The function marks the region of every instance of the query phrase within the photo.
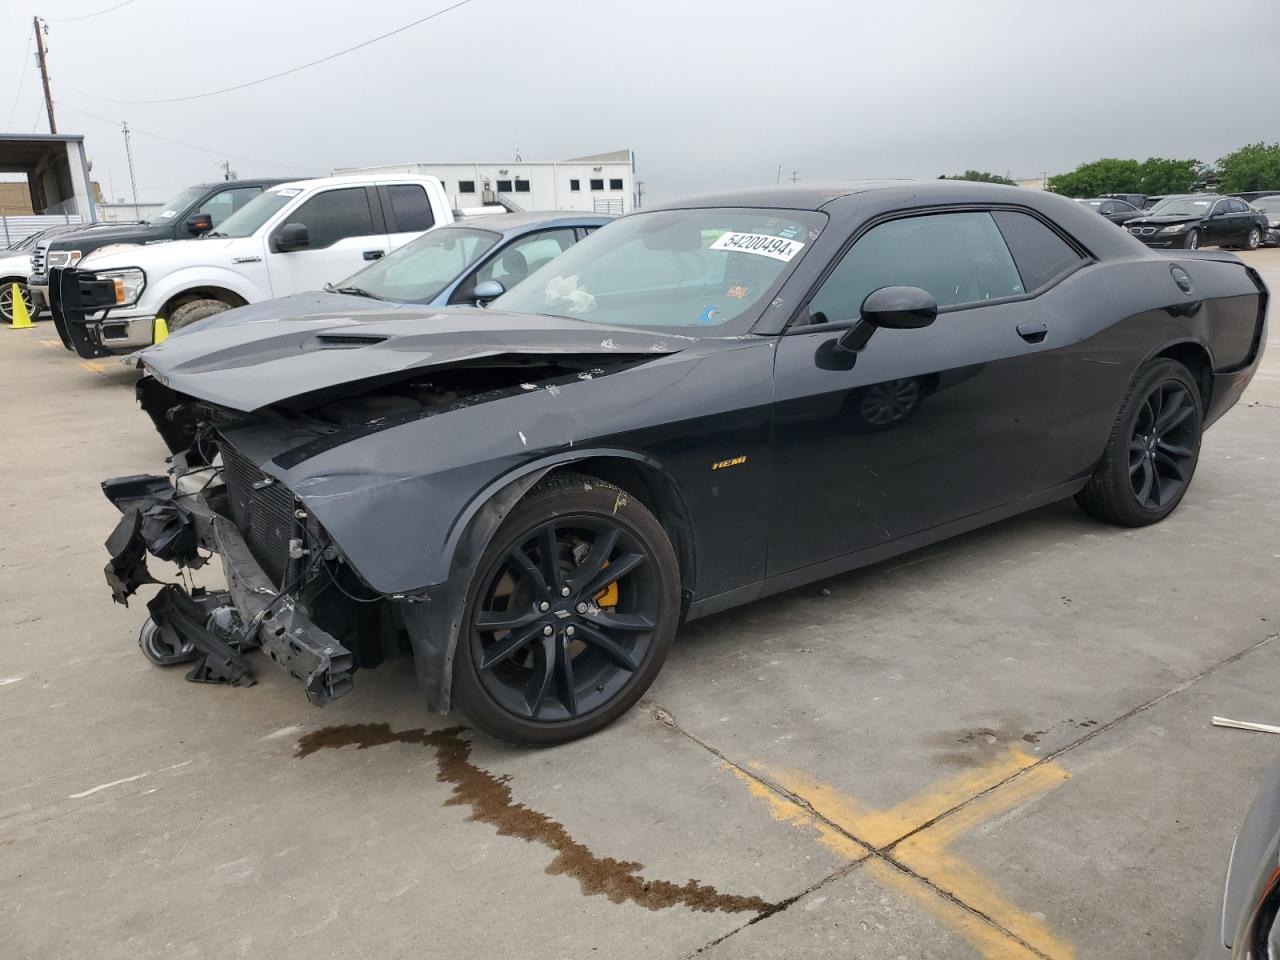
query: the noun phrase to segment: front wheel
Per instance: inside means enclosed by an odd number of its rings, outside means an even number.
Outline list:
[[[1087,512],[1102,520],[1126,526],[1142,526],[1157,522],[1176,509],[1191,481],[1199,458],[1204,410],[1199,390],[1188,368],[1171,359],[1159,359],[1142,369],[1122,404],[1105,452],[1091,480],[1075,499]]]
[[[1183,243],[1184,248],[1194,250],[1199,249],[1201,242],[1200,231],[1194,228],[1185,235]]]
[[[230,305],[218,300],[206,299],[197,299],[183,304],[175,309],[168,320],[168,327],[170,331],[181,329],[209,316],[231,309]]]
[[[469,588],[466,612],[454,660],[453,701],[474,726],[501,740],[526,745],[550,745],[574,740],[603,728],[629,709],[651,684],[669,653],[680,612],[680,587],[677,561],[670,541],[658,520],[637,500],[611,484],[583,475],[553,476],[533,489],[513,510],[485,550]]]

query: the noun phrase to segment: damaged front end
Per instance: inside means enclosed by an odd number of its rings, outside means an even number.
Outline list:
[[[104,572],[114,599],[123,604],[143,584],[158,583],[147,566],[147,553],[187,571],[200,568],[213,553],[221,559],[227,586],[225,590],[187,589],[175,583],[166,584],[147,604],[150,616],[138,640],[147,658],[160,665],[193,662],[187,680],[250,686],[255,676],[245,654],[258,647],[302,683],[309,701],[323,705],[351,691],[354,653],[313,620],[307,600],[327,586],[316,566],[325,562],[323,547],[312,560],[312,551],[301,546],[308,534],[306,512],[292,507],[292,498],[277,496],[273,515],[254,503],[250,530],[265,538],[287,538],[285,561],[277,570],[289,572],[290,580],[274,579],[259,561],[237,524],[218,508],[234,514],[232,497],[253,503],[252,491],[237,490],[237,479],[228,484],[226,461],[236,455],[225,451],[213,464],[177,475],[173,481],[163,476],[135,476],[104,481],[103,492],[123,513],[106,546],[110,556]],[[281,499],[288,499],[288,513],[278,508]]]

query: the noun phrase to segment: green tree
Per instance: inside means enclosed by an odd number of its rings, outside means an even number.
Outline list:
[[[1206,172],[1204,167],[1197,160],[1189,159],[1182,160],[1152,157],[1142,163],[1139,187],[1135,192],[1150,196],[1155,196],[1189,192],[1196,181],[1202,179]]]
[[[1272,144],[1259,142],[1243,146],[1220,159],[1218,163],[1218,172],[1221,178],[1220,189],[1224,194],[1255,190],[1280,189],[1280,143]]]
[[[986,171],[966,170],[962,174],[941,177],[945,179],[962,180],[993,183],[1007,185],[1014,185],[1015,181]]]
[[[1105,193],[1126,192],[1141,193],[1142,164],[1132,159],[1105,158],[1077,166],[1074,171],[1049,177],[1047,185],[1049,190],[1070,197],[1091,197]]]

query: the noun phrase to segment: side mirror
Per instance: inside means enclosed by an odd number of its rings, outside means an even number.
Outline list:
[[[275,241],[275,248],[277,252],[289,252],[308,247],[310,243],[307,226],[299,223],[287,223],[280,230]]]
[[[506,292],[502,283],[496,280],[491,279],[478,282],[472,293],[472,297],[477,305],[486,305]]]
[[[212,230],[212,221],[210,215],[203,213],[197,213],[188,219],[185,224],[187,231],[193,235],[197,236]]]
[[[857,352],[864,347],[872,334],[877,328],[896,329],[916,329],[927,326],[937,318],[938,306],[933,296],[921,288],[906,286],[886,286],[873,291],[865,298],[861,307],[859,322],[844,332],[837,345],[846,351]]]

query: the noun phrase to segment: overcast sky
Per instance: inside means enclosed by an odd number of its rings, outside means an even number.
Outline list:
[[[133,140],[139,200],[158,201],[186,184],[219,177],[224,157],[241,176],[326,174],[331,168],[401,161],[513,159],[517,143],[524,158],[546,160],[632,147],[649,201],[716,189],[774,183],[779,166],[803,180],[939,175],[976,167],[1021,178],[1066,170],[1100,156],[1188,156],[1209,161],[1245,142],[1280,140],[1275,70],[1280,60],[1280,0],[1241,0],[1228,4],[1180,0],[640,0],[478,0],[397,36],[297,74],[237,92],[180,103],[143,105],[109,102],[195,94],[270,74],[342,49],[449,5],[452,0],[385,0],[361,5],[324,0],[136,0],[116,11],[76,22],[54,22],[113,6],[112,0],[5,0],[0,7],[0,123],[18,98],[10,130],[47,132],[37,69],[29,63],[18,93],[34,13],[50,20],[49,57],[59,131],[84,133],[95,179],[122,197],[129,189],[120,129],[81,110],[213,151],[187,149],[138,133]]]

